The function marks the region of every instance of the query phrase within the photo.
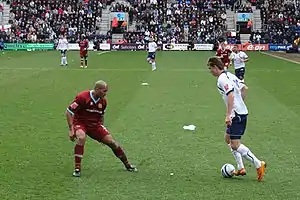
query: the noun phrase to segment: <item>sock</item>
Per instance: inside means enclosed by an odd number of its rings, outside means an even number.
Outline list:
[[[83,146],[76,144],[74,149],[75,165],[75,169],[79,169],[80,171],[81,167],[81,161],[83,156],[84,150],[84,146]]]
[[[88,64],[88,61],[86,59],[85,61],[85,66],[89,65]]]
[[[260,168],[261,166],[261,161],[257,159],[257,157],[253,154],[249,148],[242,144],[241,143],[239,147],[236,151],[240,153],[242,156],[242,157],[251,162],[255,165],[256,168]]]
[[[238,169],[239,170],[243,169],[244,167],[242,156],[240,153],[235,150],[231,149],[231,151],[236,161]]]
[[[156,63],[154,61],[152,64],[152,69],[156,69]]]
[[[61,65],[65,64],[64,63],[64,57],[61,57]]]
[[[129,162],[125,153],[121,147],[116,148],[118,149],[112,149],[116,157],[120,159],[125,166],[128,166],[129,164]]]
[[[80,63],[81,63],[81,66],[83,66],[83,58]]]
[[[64,64],[68,65],[66,64],[68,64],[67,61],[67,57],[66,56],[62,58],[64,58]]]

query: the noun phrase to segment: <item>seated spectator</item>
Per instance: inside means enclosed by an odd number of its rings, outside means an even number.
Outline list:
[[[83,33],[91,39],[95,38],[96,32],[96,22],[101,16],[102,7],[107,3],[107,1],[87,0],[78,2],[77,0],[66,0],[62,3],[59,1],[45,0],[41,1],[37,0],[11,0],[11,8],[9,22],[12,26],[11,33],[8,40],[22,42],[53,42],[61,34],[66,34],[72,43],[73,42],[77,41],[78,37]]]
[[[209,1],[195,0],[190,1],[188,0],[179,0],[175,3],[170,3],[165,0],[159,1],[142,1],[139,5],[137,0],[133,0],[128,10],[132,10],[132,19],[136,22],[135,33],[127,33],[123,36],[130,42],[143,42],[146,36],[144,34],[146,30],[155,34],[159,43],[185,43],[192,41],[195,43],[214,43],[218,38],[224,34],[226,17],[225,7],[220,0]]]
[[[287,3],[283,0],[277,0],[273,1],[269,0],[270,1],[265,1],[265,5],[260,5],[261,11],[261,15],[263,26],[264,32],[260,33],[261,37],[261,42],[267,43],[280,44],[292,44],[295,38],[297,38],[300,33],[300,21],[299,8],[300,10],[299,3],[300,1],[298,0]],[[254,36],[251,38],[253,42],[257,42]]]

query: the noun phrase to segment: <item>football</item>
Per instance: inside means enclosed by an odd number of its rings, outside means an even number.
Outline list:
[[[229,164],[227,163],[223,165],[221,169],[221,173],[224,178],[232,178],[234,174],[235,168],[232,164]]]

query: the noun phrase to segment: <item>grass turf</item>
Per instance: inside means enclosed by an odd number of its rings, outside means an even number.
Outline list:
[[[264,181],[260,184],[256,180],[256,169],[247,163],[248,173],[246,177],[229,179],[223,179],[220,174],[220,168],[225,163],[235,164],[234,160],[223,140],[225,106],[216,88],[216,79],[209,74],[205,65],[207,58],[213,52],[159,52],[157,56],[158,71],[152,73],[150,67],[145,61],[145,52],[111,52],[100,55],[94,51],[89,54],[89,69],[79,69],[78,52],[68,52],[69,67],[63,70],[59,65],[60,58],[58,52],[6,52],[0,56],[0,114],[0,150],[1,200],[20,200],[57,200],[136,199],[143,200],[160,199],[181,200],[204,199],[208,200],[233,199],[300,199],[299,186],[299,159],[300,124],[299,81],[300,69],[298,65],[257,53],[249,53],[251,61],[247,65],[246,79],[249,89],[247,104],[250,112],[247,130],[243,140],[259,158],[266,160],[269,165]],[[108,96],[108,107],[105,124],[125,149],[129,158],[139,169],[139,173],[128,173],[108,148],[91,140],[87,142],[83,163],[82,178],[71,178],[73,167],[73,144],[68,139],[68,131],[64,115],[65,109],[79,91],[91,88],[97,79],[103,79],[108,82],[110,89]],[[182,126],[187,124],[196,124],[197,130],[193,132],[183,130]],[[147,82],[150,86],[141,86],[141,82]]]

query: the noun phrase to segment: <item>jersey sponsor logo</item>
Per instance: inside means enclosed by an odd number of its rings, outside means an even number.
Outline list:
[[[87,112],[96,113],[102,114],[104,113],[100,110],[94,109],[86,109]]]
[[[75,102],[73,102],[70,106],[71,109],[76,109],[79,105]]]
[[[101,103],[99,103],[98,106],[99,109],[102,109],[103,107]]]

